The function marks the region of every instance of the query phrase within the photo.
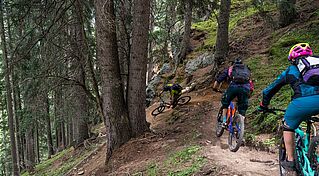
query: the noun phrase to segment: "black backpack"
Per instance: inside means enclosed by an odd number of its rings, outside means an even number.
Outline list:
[[[182,87],[178,84],[173,84],[172,86],[172,90],[178,90],[178,91],[182,90]]]
[[[236,83],[241,84],[249,83],[250,78],[251,76],[251,72],[250,70],[246,65],[242,64],[235,64],[232,68],[231,74],[230,76],[232,81]]]

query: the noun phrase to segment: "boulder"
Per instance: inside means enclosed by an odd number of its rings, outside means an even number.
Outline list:
[[[161,76],[157,74],[155,74],[152,79],[151,79],[146,87],[146,103],[147,107],[148,107],[153,99],[156,95],[156,87],[157,87],[161,80]]]
[[[207,52],[194,59],[193,59],[189,61],[186,63],[185,72],[188,74],[190,74],[199,69],[202,68],[206,67],[214,63],[214,55],[208,52]]]
[[[160,70],[159,71],[158,75],[159,74],[160,75],[168,73],[171,71],[171,67],[169,63],[164,63]]]

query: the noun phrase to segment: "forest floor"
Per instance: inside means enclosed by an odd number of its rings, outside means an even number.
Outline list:
[[[147,120],[151,125],[151,132],[132,140],[125,144],[118,150],[114,152],[112,159],[112,171],[105,171],[106,146],[102,144],[86,159],[70,171],[67,175],[104,176],[104,175],[115,176],[128,176],[132,175],[139,176],[146,175],[150,176],[165,175],[174,176],[199,175],[254,175],[279,175],[279,170],[276,146],[266,150],[262,148],[249,146],[243,146],[235,153],[229,151],[227,143],[228,132],[224,132],[224,134],[221,138],[217,138],[215,134],[215,117],[220,106],[220,102],[221,94],[213,92],[210,85],[198,90],[188,93],[193,98],[188,104],[164,111],[163,113],[155,117],[151,116],[151,111],[160,104],[156,103],[147,108]],[[242,20],[241,24],[231,36],[241,36],[239,40],[232,39],[230,46],[233,51],[230,55],[237,56],[250,56],[257,55],[263,57],[269,50],[272,32],[269,28],[265,28],[264,22],[259,17],[254,16]],[[200,79],[209,74],[210,68],[206,67],[193,73],[193,80]],[[266,134],[255,137],[262,143],[272,137]],[[192,41],[197,46],[202,45],[203,43]],[[193,37],[202,34],[194,32]],[[250,119],[246,118],[246,125]]]
[[[219,175],[278,175],[278,162],[275,150],[270,151],[263,151],[253,147],[243,146],[235,153],[229,151],[227,143],[227,131],[221,138],[217,138],[215,134],[215,116],[219,108],[220,93],[213,93],[211,89],[207,88],[186,94],[191,96],[192,100],[188,104],[167,110],[154,118],[150,113],[159,103],[154,104],[147,109],[147,121],[151,123],[152,133],[148,133],[139,138],[133,139],[116,151],[112,159],[112,172],[106,173],[104,163],[106,155],[105,145],[100,146],[90,157],[75,168],[67,175],[85,175],[90,176],[115,175],[117,176],[132,175]]]

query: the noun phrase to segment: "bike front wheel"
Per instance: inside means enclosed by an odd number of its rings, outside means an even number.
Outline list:
[[[179,105],[183,105],[188,103],[191,99],[191,97],[189,96],[181,96],[183,97],[179,97],[177,100],[177,104]]]
[[[238,151],[238,150],[242,143],[244,135],[244,116],[237,114],[234,118],[232,124],[232,128],[229,132],[228,143],[230,151],[234,152]]]
[[[156,116],[161,113],[165,110],[165,106],[161,105],[159,106],[152,111],[151,114],[154,116]]]
[[[217,115],[217,119],[216,130],[216,135],[217,137],[221,137],[222,136],[224,131],[223,122],[223,110],[221,107]]]

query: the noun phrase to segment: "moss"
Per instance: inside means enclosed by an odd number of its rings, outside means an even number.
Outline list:
[[[195,23],[192,26],[192,28],[202,31],[207,31],[208,33],[207,39],[205,40],[204,45],[196,49],[197,52],[205,50],[211,50],[215,44],[216,40],[217,30],[218,23],[217,25],[217,20],[213,14],[212,16],[209,20],[201,22]],[[229,31],[232,31],[237,25],[240,20],[251,15],[255,14],[257,11],[256,9],[250,6],[248,6],[249,0],[244,0],[246,1],[234,1],[232,4],[232,10],[230,16],[229,27]]]
[[[52,158],[41,163],[36,166],[35,173],[31,175],[38,175],[55,176],[59,176],[64,174],[70,170],[76,165],[80,162],[86,157],[93,151],[95,147],[91,146],[92,147],[88,150],[81,151],[80,153],[75,156],[71,156],[71,153],[73,153],[73,148],[71,148],[64,150],[52,157]],[[25,176],[29,176],[31,174],[27,172],[26,172],[21,175]],[[52,166],[56,163],[60,164],[57,168]]]

